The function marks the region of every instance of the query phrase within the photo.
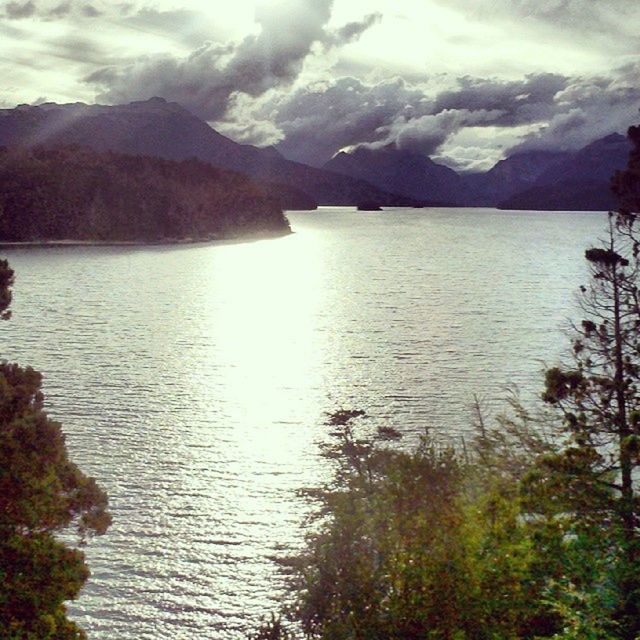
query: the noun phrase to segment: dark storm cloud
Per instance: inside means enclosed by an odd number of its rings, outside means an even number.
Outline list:
[[[538,131],[525,137],[515,150],[538,149],[575,149],[597,138],[613,132],[625,133],[628,126],[640,120],[640,59],[615,70],[610,77],[598,76],[590,78],[577,78],[570,81],[565,89],[557,94],[554,101],[556,110],[552,117]]]
[[[484,110],[501,112],[492,124],[502,126],[524,124],[543,120],[555,114],[554,98],[558,92],[566,88],[569,79],[560,75],[543,73],[527,75],[522,81],[501,81],[493,79],[480,79],[465,77],[459,80],[459,88],[439,94],[435,100],[434,112],[465,109],[472,111]]]
[[[275,125],[282,131],[285,137],[279,148],[289,157],[314,164],[323,164],[340,148],[367,141],[373,142],[380,137],[379,129],[389,125],[401,113],[408,110],[415,114],[426,113],[429,103],[421,90],[408,87],[404,81],[399,79],[368,85],[354,78],[347,77],[325,84],[317,84],[296,91],[288,95],[280,95],[263,105],[259,114],[264,119],[272,112]]]
[[[419,85],[411,85],[400,79],[368,85],[354,78],[342,78],[328,84],[298,90],[292,94],[279,96],[263,106],[257,116],[264,118],[273,113],[273,120],[285,137],[278,147],[290,158],[321,165],[341,148],[365,143],[373,147],[393,144],[400,148],[432,154],[452,135],[466,126],[509,126],[547,121],[557,112],[554,96],[569,85],[566,78],[551,74],[529,75],[521,81],[505,81],[464,77],[457,81],[455,88],[434,94]]]
[[[469,127],[493,127],[505,132],[526,126],[530,131],[514,149],[575,149],[614,131],[624,131],[637,118],[640,105],[640,62],[629,64],[614,71],[608,76],[570,78],[555,74],[531,74],[517,81],[463,77],[450,89],[434,93],[424,86],[412,85],[400,80],[369,84],[353,78],[345,78],[280,95],[263,104],[253,115],[264,122],[269,118],[281,133],[280,151],[293,159],[317,165],[322,164],[342,148],[362,145],[373,148],[390,145],[432,156],[457,133]],[[453,159],[453,163],[465,161]]]
[[[5,8],[5,14],[8,19],[17,20],[33,16],[36,12],[37,8],[35,4],[32,0],[25,2],[13,1],[15,2],[8,2]]]
[[[256,98],[272,89],[289,85],[299,76],[305,60],[317,46],[329,48],[354,40],[380,18],[374,14],[334,32],[326,27],[331,16],[332,0],[290,0],[286,2],[267,3],[260,5],[256,12],[256,20],[261,32],[246,37],[240,43],[224,46],[207,42],[185,58],[166,55],[145,58],[127,67],[92,74],[85,80],[101,88],[99,99],[111,102],[122,102],[159,95],[187,106],[195,113],[209,121],[217,120],[223,117],[236,94],[244,94]]]

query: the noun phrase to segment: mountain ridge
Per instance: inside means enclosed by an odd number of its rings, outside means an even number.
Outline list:
[[[428,201],[443,201],[459,206],[560,210],[609,209],[616,205],[609,185],[611,176],[626,165],[630,144],[624,136],[615,133],[596,140],[576,151],[558,151],[542,150],[520,151],[501,160],[486,172],[462,175],[420,154],[387,147],[379,149],[362,148],[337,154],[323,167],[341,171],[349,175],[365,179],[379,187],[393,188],[398,193]]]
[[[309,209],[322,205],[356,205],[370,201],[382,206],[478,206],[482,207],[560,209],[609,208],[615,205],[608,185],[611,175],[626,165],[629,144],[621,134],[609,134],[576,151],[529,150],[510,154],[484,173],[460,174],[422,154],[388,146],[376,149],[361,147],[349,152],[339,152],[320,169],[289,160],[275,147],[262,148],[237,143],[218,132],[179,104],[157,98],[120,105],[90,105],[82,103],[26,105],[0,110],[0,145],[11,146],[61,145],[76,144],[97,150],[182,160],[194,157],[220,168],[238,171],[271,187],[272,194],[280,193],[282,207],[289,209]]]
[[[514,194],[498,203],[498,208],[507,209],[560,210],[611,210],[616,207],[617,201],[611,189],[611,179],[616,171],[625,169],[631,145],[628,139],[620,134],[614,133],[594,141],[543,171],[527,189]]]
[[[64,105],[49,103],[35,106],[21,105],[17,108],[0,110],[0,145],[9,146],[63,145],[72,144],[87,146],[97,151],[112,151],[134,155],[148,155],[174,160],[182,160],[194,157],[221,168],[239,171],[257,180],[286,186],[306,194],[317,203],[330,205],[355,204],[363,200],[374,200],[383,205],[400,205],[411,206],[417,203],[410,198],[385,192],[366,182],[287,160],[276,149],[263,149],[237,143],[219,133],[179,104],[155,97],[145,101],[137,101],[122,105],[89,105],[82,103],[71,103]]]

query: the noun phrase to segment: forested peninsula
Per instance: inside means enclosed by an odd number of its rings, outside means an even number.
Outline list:
[[[59,241],[119,243],[124,242],[148,243],[233,238],[260,234],[277,235],[291,232],[282,208],[282,189],[276,185],[260,183],[233,171],[219,169],[196,159],[174,161],[146,156],[133,156],[112,152],[98,152],[80,147],[65,146],[53,148],[0,148],[0,243],[43,243]]]

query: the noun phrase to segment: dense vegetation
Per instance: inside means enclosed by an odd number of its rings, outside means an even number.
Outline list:
[[[4,361],[0,363],[0,640],[80,640],[86,636],[79,627],[67,618],[65,601],[75,598],[89,575],[82,551],[68,546],[57,537],[58,533],[76,531],[78,542],[84,541],[87,536],[104,533],[110,524],[106,494],[69,459],[60,425],[49,418],[43,410],[42,377],[37,371]],[[8,320],[13,272],[5,259],[0,264],[0,315]]]
[[[237,173],[216,169],[198,160],[173,161],[141,156],[130,156],[109,152],[100,153],[79,147],[45,148],[0,150],[0,241],[84,240],[89,241],[159,241],[216,237],[232,237],[259,232],[284,233],[290,230],[274,188],[260,185]]]
[[[330,417],[337,443],[326,451],[338,463],[334,482],[313,493],[319,501],[318,517],[302,554],[291,559],[291,605],[253,634],[256,640],[273,640],[300,637],[317,640],[507,640],[552,638],[556,640],[638,640],[640,636],[640,497],[638,493],[640,450],[640,236],[635,225],[640,211],[640,128],[629,130],[634,146],[627,170],[617,174],[613,185],[621,206],[610,218],[606,241],[585,251],[592,277],[581,289],[582,318],[573,327],[571,360],[546,372],[544,399],[547,408],[533,417],[515,400],[509,413],[491,425],[478,410],[475,440],[455,449],[438,443],[426,434],[415,451],[400,450],[382,443],[398,434],[387,429],[375,438],[362,438],[357,425],[361,412],[343,411]]]

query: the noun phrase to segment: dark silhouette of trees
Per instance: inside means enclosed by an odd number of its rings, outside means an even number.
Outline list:
[[[609,538],[611,548],[622,548],[622,554],[616,558],[616,577],[620,601],[616,614],[623,639],[634,640],[640,632],[640,502],[638,494],[638,472],[640,465],[640,252],[635,223],[640,207],[640,129],[633,127],[629,133],[635,147],[630,157],[629,167],[615,176],[614,189],[620,201],[619,212],[609,214],[608,238],[599,246],[587,250],[585,255],[590,267],[590,282],[581,288],[581,304],[584,315],[580,323],[574,325],[573,361],[569,366],[553,368],[547,372],[545,400],[561,409],[571,441],[561,452],[543,462],[548,474],[538,483],[539,487],[546,483],[547,494],[559,496],[558,509],[571,512],[584,524],[594,525]]]
[[[78,147],[0,149],[0,241],[38,241],[55,240],[152,242],[215,237],[230,237],[259,232],[284,233],[289,232],[289,224],[282,211],[277,187],[261,185],[238,173],[218,169],[194,159],[179,162],[143,156],[131,156],[110,152],[101,153]]]
[[[106,495],[92,478],[88,477],[69,459],[60,425],[48,417],[43,408],[44,397],[41,391],[42,375],[31,368],[1,361],[0,366],[0,637],[4,640],[79,640],[85,637],[84,631],[67,618],[64,601],[76,598],[89,573],[82,551],[68,546],[56,536],[60,533],[75,530],[78,542],[84,541],[87,536],[104,533],[110,524]],[[0,312],[7,317],[14,274],[5,259],[0,264]]]
[[[8,320],[11,315],[9,308],[12,298],[12,292],[11,288],[14,281],[14,273],[7,260],[3,259],[0,262],[0,319]]]

